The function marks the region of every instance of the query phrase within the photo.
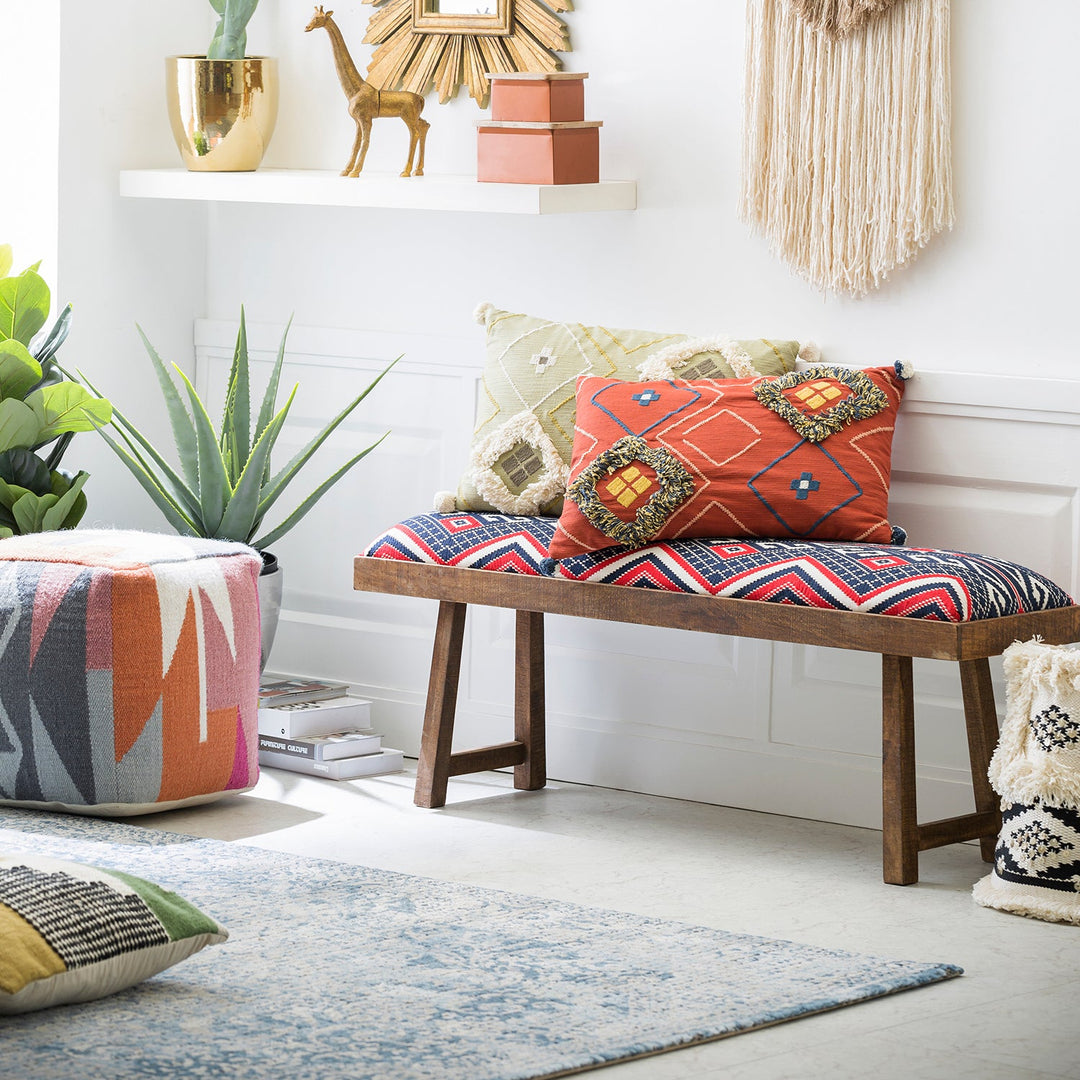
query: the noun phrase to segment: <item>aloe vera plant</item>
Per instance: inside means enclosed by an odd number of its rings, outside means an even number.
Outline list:
[[[11,276],[12,256],[11,245],[0,245],[0,537],[75,527],[88,505],[83,489],[89,474],[82,470],[73,475],[60,469],[60,462],[75,433],[89,431],[109,421],[112,406],[107,400],[93,397],[82,385],[66,379],[56,362],[56,354],[69,332],[72,308],[68,305],[47,332],[43,331],[51,306],[51,292],[35,266]]]
[[[258,0],[210,0],[211,6],[220,17],[206,55],[208,59],[243,59],[246,54],[246,27],[258,5]]]
[[[320,484],[279,525],[260,535],[263,518],[296,475],[328,437],[349,416],[394,365],[393,361],[276,474],[271,468],[271,452],[284,424],[296,393],[296,385],[280,410],[276,404],[288,330],[286,326],[254,426],[251,422],[250,376],[245,316],[243,310],[227,387],[220,432],[216,431],[190,379],[174,364],[187,398],[187,406],[168,369],[139,327],[140,335],[156,372],[168,411],[179,460],[178,472],[125,415],[114,407],[111,420],[119,440],[102,427],[100,433],[173,526],[180,534],[240,541],[264,551],[299,522],[334,484],[380,443],[388,433],[351,458]]]

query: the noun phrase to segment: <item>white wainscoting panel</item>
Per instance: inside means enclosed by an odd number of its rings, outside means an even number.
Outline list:
[[[549,773],[550,777],[874,827],[880,824],[880,660],[876,656],[552,616],[546,619]],[[282,465],[395,356],[404,358],[321,450],[280,503],[288,511],[339,464],[390,429],[391,436],[353,470],[275,549],[286,572],[283,611],[270,665],[274,671],[345,679],[375,701],[375,717],[389,744],[417,753],[436,610],[434,602],[357,592],[351,588],[352,558],[379,531],[403,517],[430,509],[434,491],[454,487],[466,458],[483,356],[482,335],[470,339],[297,327],[290,334],[281,399],[295,381],[301,385],[274,460]],[[1077,542],[1080,532],[1080,383],[925,373],[909,384],[896,441],[891,519],[907,528],[912,545],[953,547],[1016,559],[1077,590]],[[969,810],[969,777],[956,665],[916,661],[920,809],[925,819]],[[459,748],[507,740],[512,734],[514,616],[512,612],[472,607],[467,622],[455,744]],[[196,324],[197,386],[218,409],[232,354],[236,325],[204,320]],[[279,342],[280,327],[249,326],[254,386],[261,391]]]

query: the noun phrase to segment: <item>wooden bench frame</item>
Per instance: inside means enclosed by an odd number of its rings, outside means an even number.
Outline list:
[[[1051,645],[1080,641],[1080,605],[960,624],[698,595],[359,556],[354,561],[354,589],[426,598],[440,601],[434,643],[414,801],[423,808],[444,806],[449,776],[513,766],[515,789],[536,790],[546,783],[543,614],[548,613],[877,653],[882,657],[883,876],[886,883],[904,885],[917,882],[919,851],[978,838],[983,859],[992,862],[1000,821],[998,799],[987,780],[987,769],[999,735],[989,662],[1014,642],[1038,634]],[[922,824],[917,818],[913,664],[914,657],[956,661],[959,665],[975,806],[975,812]],[[469,604],[514,609],[516,614],[514,739],[506,743],[454,753],[452,743],[466,610]]]

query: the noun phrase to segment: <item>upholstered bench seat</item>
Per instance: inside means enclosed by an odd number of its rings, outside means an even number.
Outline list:
[[[367,546],[364,556],[530,575],[546,574],[581,581],[957,623],[1071,606],[1071,597],[1049,579],[1021,565],[983,555],[955,551],[873,544],[778,539],[768,540],[696,539],[657,542],[632,551],[619,548],[566,558],[553,567],[546,557],[557,519],[489,513],[421,514],[393,526]]]

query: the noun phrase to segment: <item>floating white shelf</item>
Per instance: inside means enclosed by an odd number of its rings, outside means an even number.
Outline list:
[[[552,185],[479,183],[474,177],[437,175],[406,178],[388,174],[364,173],[354,180],[328,171],[262,169],[246,173],[190,172],[184,169],[122,170],[119,181],[120,194],[125,197],[393,209],[528,214],[553,214],[636,209],[636,181],[603,181],[594,184]]]

